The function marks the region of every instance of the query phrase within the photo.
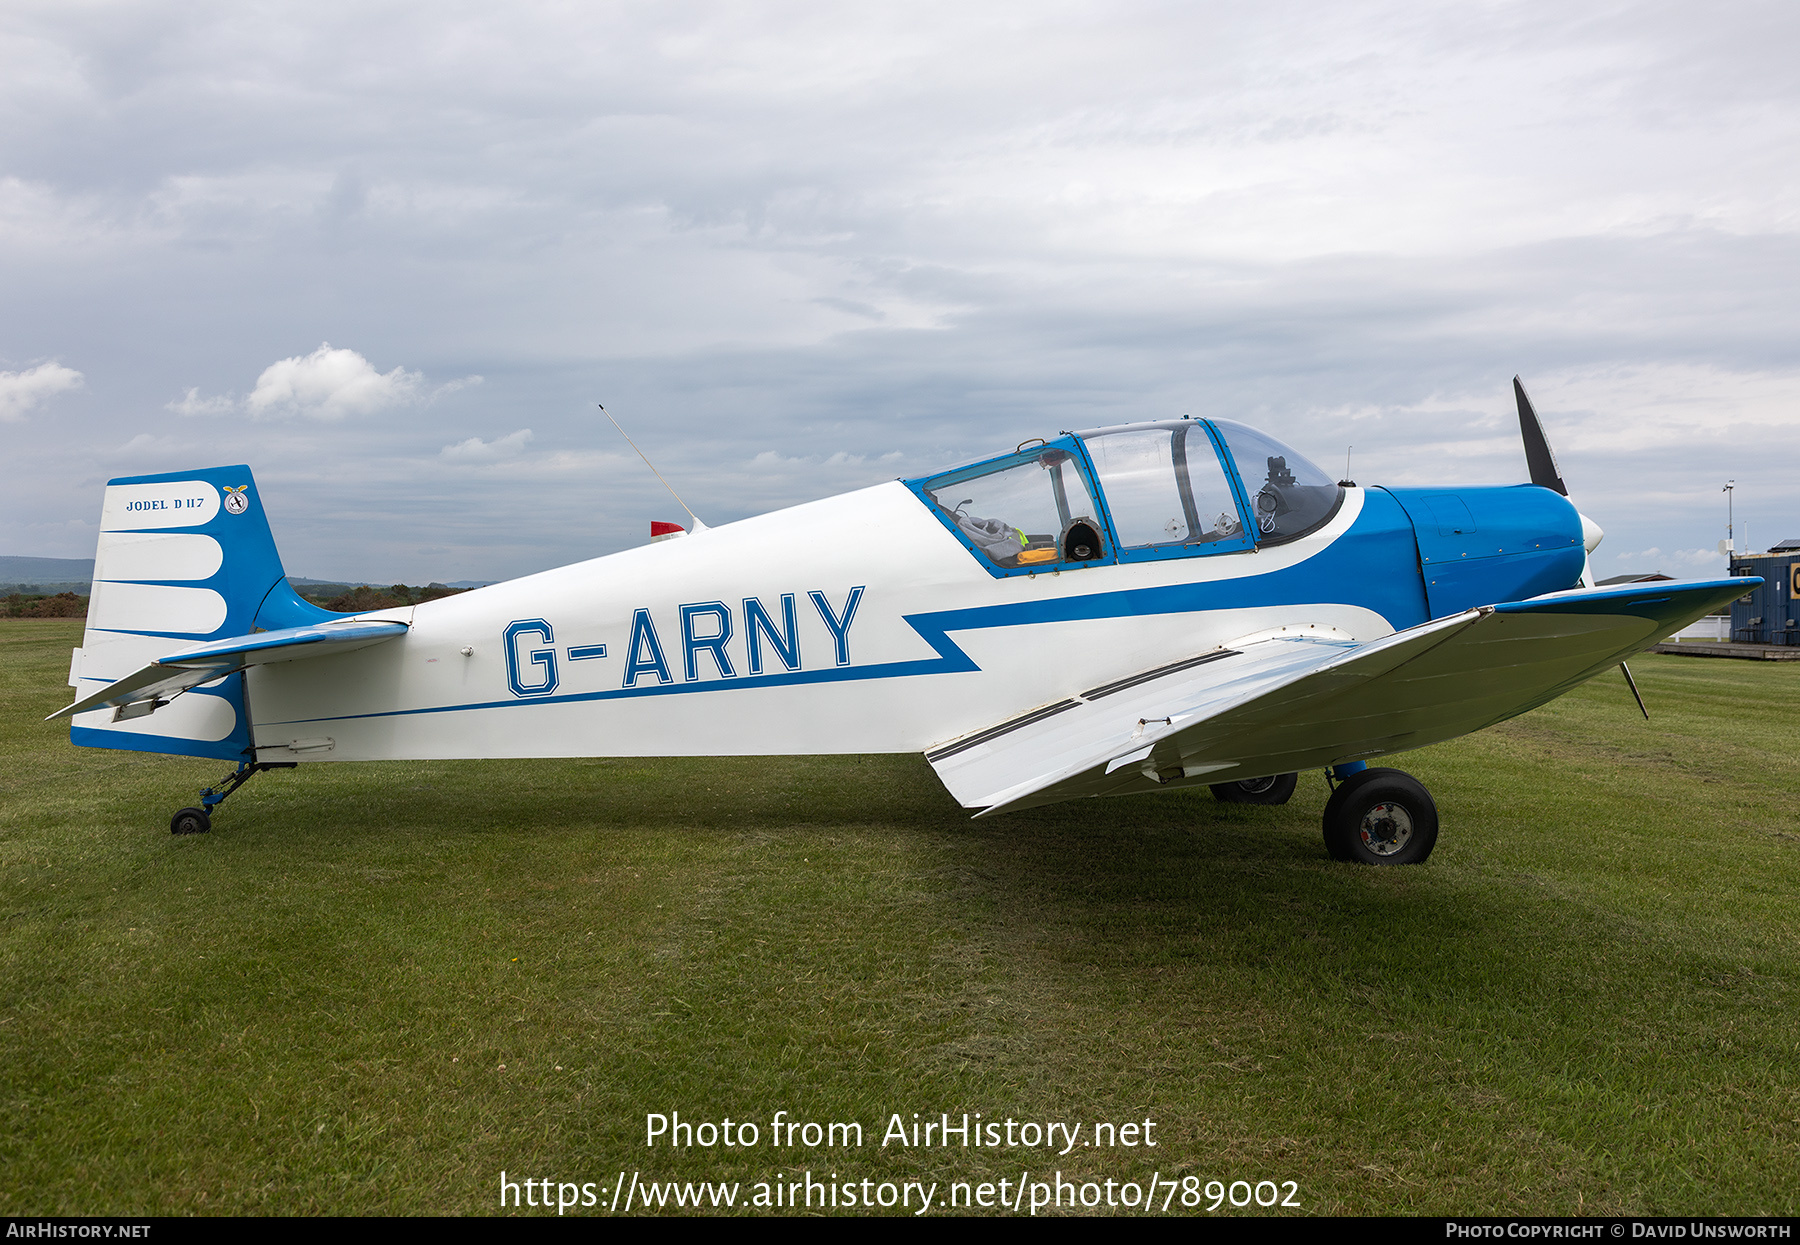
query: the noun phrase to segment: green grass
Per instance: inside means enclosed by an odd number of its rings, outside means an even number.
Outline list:
[[[209,836],[170,837],[167,816],[228,766],[70,747],[66,727],[37,721],[57,705],[79,621],[0,622],[0,1213],[495,1213],[500,1174],[611,1185],[621,1170],[658,1178],[760,1181],[775,1171],[934,1181],[1034,1178],[1294,1180],[1309,1212],[1793,1214],[1800,1210],[1800,668],[1651,656],[1633,664],[1656,720],[1644,724],[1616,674],[1493,731],[1397,759],[1435,792],[1445,829],[1428,866],[1385,871],[1329,862],[1319,837],[1320,775],[1280,809],[1219,805],[1204,793],[1072,804],[971,823],[918,757],[320,765],[260,776],[226,805]],[[890,1113],[1156,1122],[1156,1150],[912,1150],[878,1145]],[[645,1149],[646,1113],[758,1121],[765,1143],[754,1151]],[[862,1150],[769,1150],[766,1123],[780,1109],[799,1119],[861,1121]]]

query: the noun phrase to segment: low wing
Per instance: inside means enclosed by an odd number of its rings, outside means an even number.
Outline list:
[[[406,622],[375,620],[348,620],[270,631],[201,644],[154,661],[131,674],[53,713],[46,720],[108,706],[116,707],[118,720],[144,716],[180,693],[253,665],[346,652],[395,638],[409,630]]]
[[[1115,795],[1325,767],[1423,746],[1476,731],[1544,703],[1745,591],[1748,579],[1577,590],[1467,611],[1366,643],[1278,635],[1205,653],[1065,700],[931,750],[926,756],[959,802],[988,814],[1086,796]]]

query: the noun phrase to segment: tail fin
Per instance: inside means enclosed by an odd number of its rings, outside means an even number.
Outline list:
[[[303,601],[287,583],[251,472],[245,465],[111,480],[105,492],[86,633],[72,663],[70,682],[81,694],[97,690],[157,659],[201,643],[340,617]],[[70,733],[73,744],[234,760],[255,759],[240,672],[181,695],[156,713],[123,720],[109,707],[75,715]]]

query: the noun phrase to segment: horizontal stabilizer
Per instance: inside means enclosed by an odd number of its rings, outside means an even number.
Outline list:
[[[341,653],[379,643],[405,633],[409,625],[398,621],[356,619],[274,630],[199,644],[154,661],[127,676],[55,712],[45,720],[111,706],[120,720],[147,715],[180,693],[254,665]]]
[[[1462,612],[1370,642],[1281,637],[1242,643],[1128,680],[1122,692],[1096,689],[927,752],[927,757],[958,801],[988,814],[1086,796],[1117,795],[1327,767],[1424,746],[1478,730],[1534,708],[1628,657],[1754,585],[1748,578],[1685,584],[1662,583],[1576,590]]]

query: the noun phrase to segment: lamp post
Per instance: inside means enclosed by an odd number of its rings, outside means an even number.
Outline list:
[[[1728,572],[1735,553],[1733,522],[1733,495],[1735,480],[1729,480],[1723,490],[1727,494],[1728,504],[1728,534],[1724,552],[1728,561]]]

